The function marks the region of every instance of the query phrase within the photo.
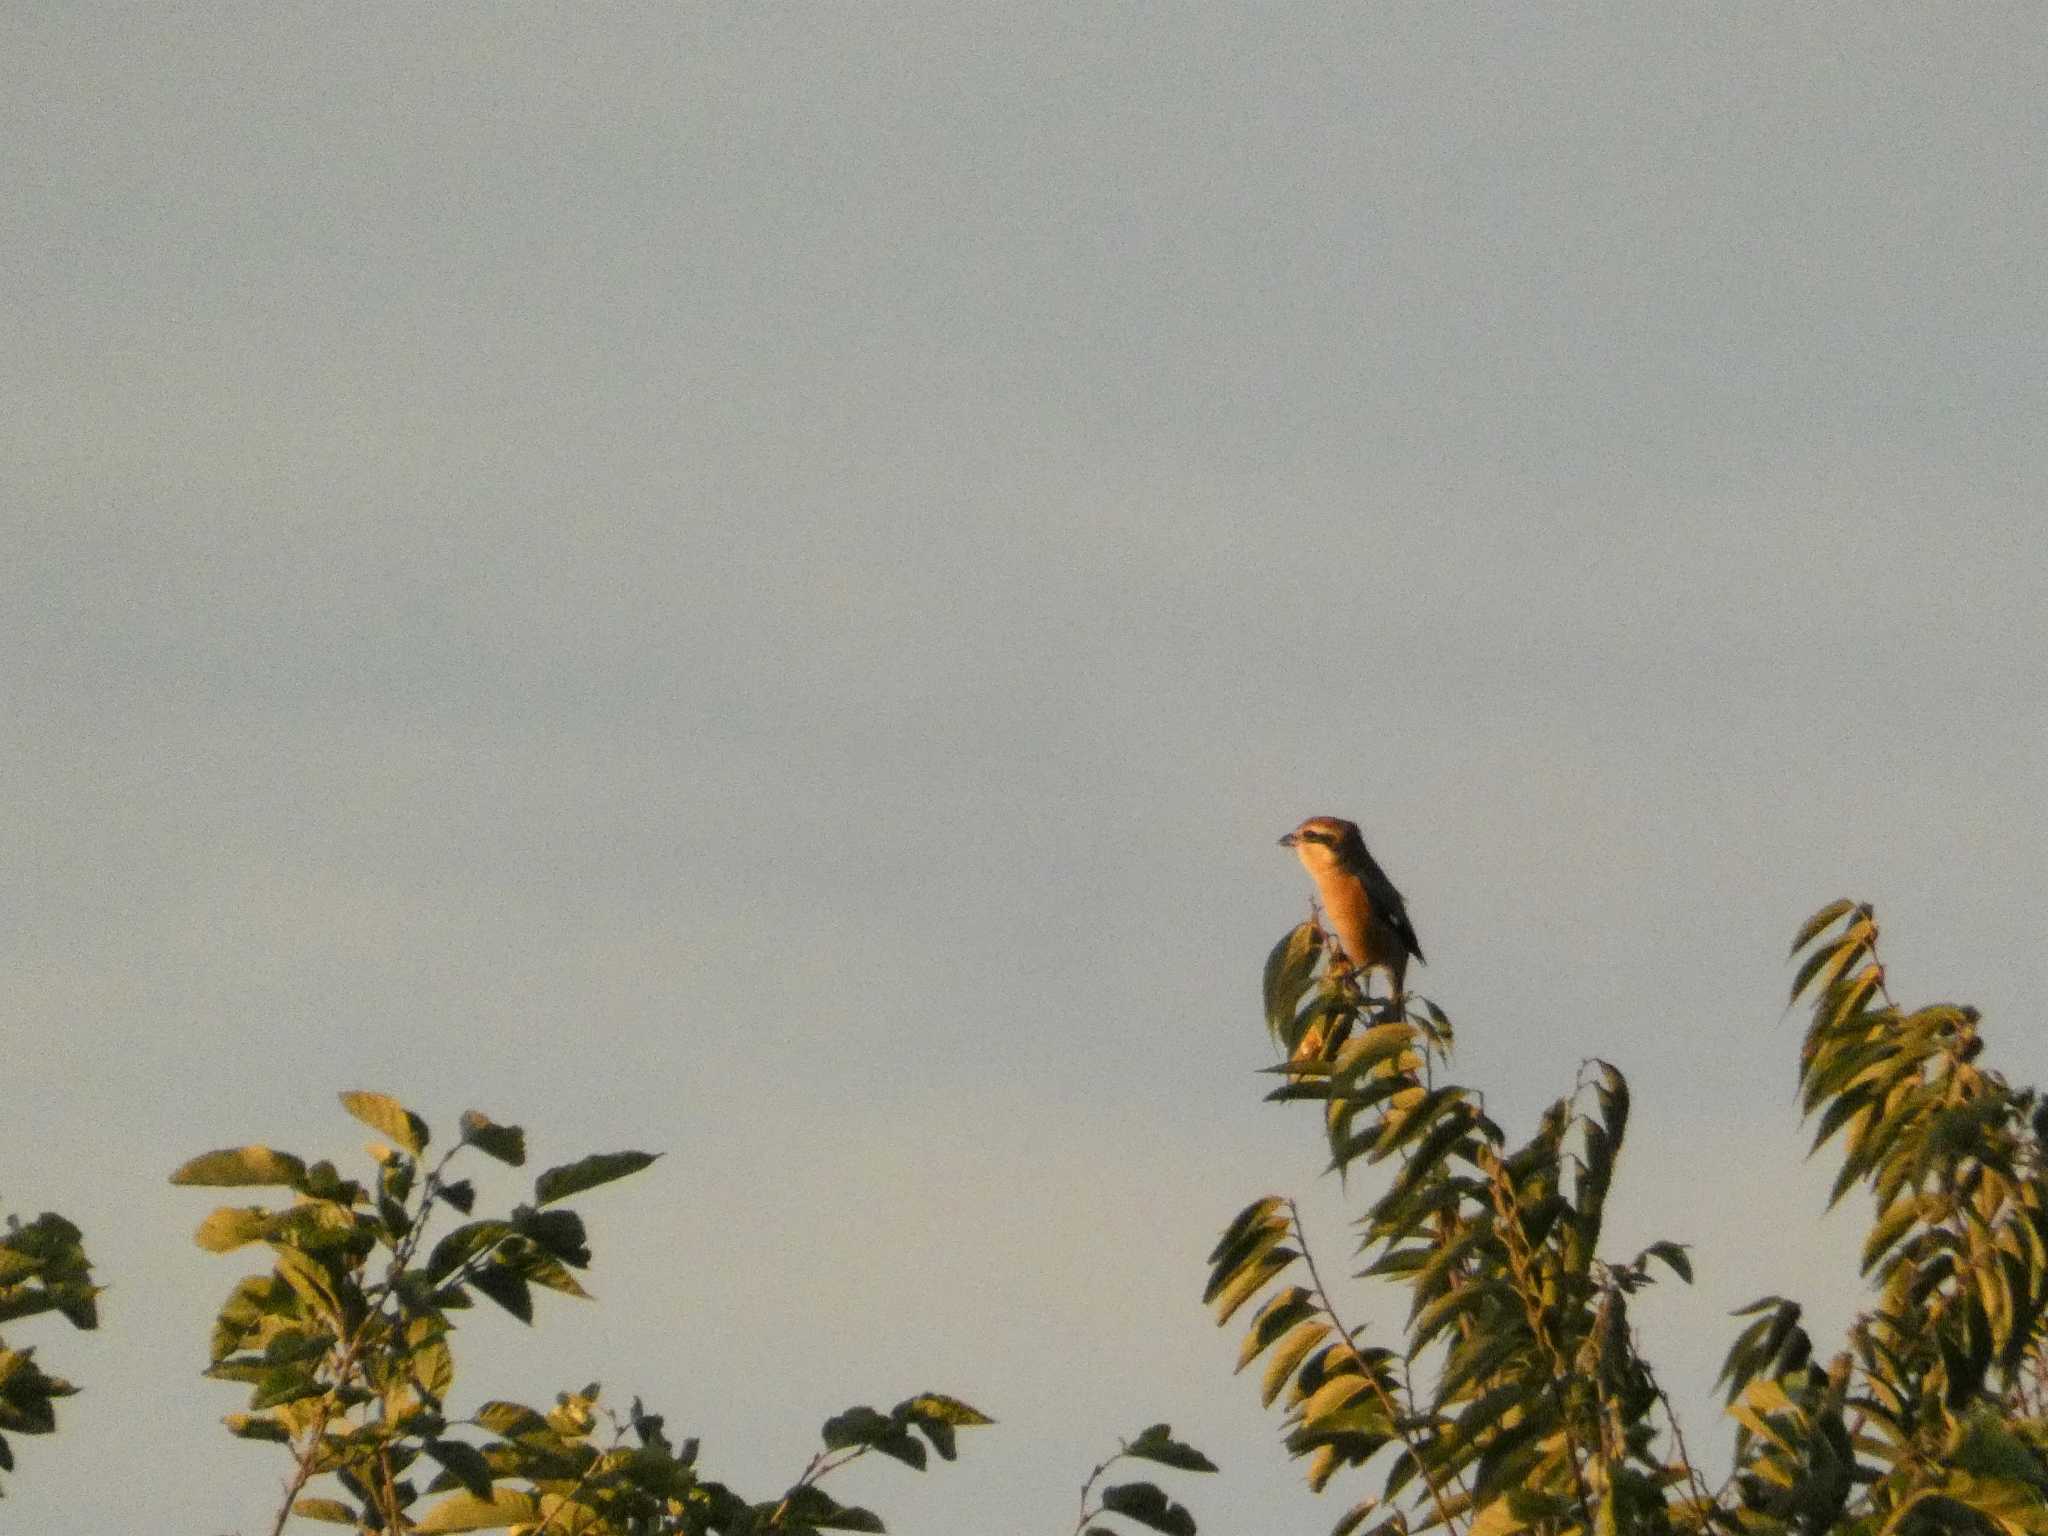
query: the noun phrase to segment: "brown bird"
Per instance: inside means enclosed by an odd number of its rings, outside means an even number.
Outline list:
[[[1369,853],[1357,825],[1338,817],[1311,817],[1278,841],[1293,849],[1315,883],[1327,921],[1346,960],[1368,980],[1372,969],[1387,971],[1395,999],[1402,997],[1408,956],[1425,960],[1401,895]]]

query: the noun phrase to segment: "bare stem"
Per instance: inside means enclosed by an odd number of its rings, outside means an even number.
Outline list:
[[[1080,1496],[1080,1511],[1074,1527],[1074,1536],[1079,1536],[1089,1520],[1102,1512],[1100,1508],[1091,1509],[1089,1500],[1096,1484],[1112,1465],[1123,1458],[1125,1450],[1120,1448],[1118,1452],[1105,1459],[1092,1470],[1082,1486]]]

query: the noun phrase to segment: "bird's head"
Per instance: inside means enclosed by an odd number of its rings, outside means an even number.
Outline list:
[[[1350,861],[1364,848],[1359,828],[1352,822],[1335,817],[1319,816],[1307,819],[1291,832],[1279,840],[1280,845],[1293,848],[1304,866],[1313,874],[1338,867]]]

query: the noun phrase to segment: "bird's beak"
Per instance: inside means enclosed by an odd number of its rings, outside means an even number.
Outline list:
[[[1296,846],[1298,840],[1296,833],[1292,832],[1278,839],[1278,846],[1291,847]]]

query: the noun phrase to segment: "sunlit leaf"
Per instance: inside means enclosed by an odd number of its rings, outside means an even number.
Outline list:
[[[299,1157],[257,1145],[211,1151],[193,1158],[172,1173],[170,1181],[174,1184],[192,1186],[276,1186],[297,1187],[306,1179],[306,1166]]]
[[[485,1498],[466,1490],[451,1494],[418,1517],[413,1528],[425,1536],[440,1536],[445,1533],[498,1529],[537,1521],[541,1515],[539,1501],[531,1493],[498,1486]]]
[[[253,1241],[260,1241],[269,1231],[271,1213],[266,1209],[255,1207],[222,1207],[214,1210],[201,1222],[194,1235],[197,1245],[210,1252],[227,1252]]]
[[[1284,1388],[1296,1369],[1312,1350],[1332,1333],[1330,1325],[1318,1319],[1310,1319],[1299,1324],[1277,1344],[1267,1363],[1261,1382],[1261,1406],[1270,1406]]]
[[[1827,928],[1857,905],[1846,897],[1828,903],[1810,916],[1801,926],[1788,951],[1788,958],[1805,948]]]
[[[389,1095],[365,1091],[349,1091],[338,1095],[343,1107],[358,1120],[388,1137],[415,1158],[422,1156],[429,1140],[428,1128],[422,1120]]]
[[[326,1498],[300,1498],[291,1505],[293,1514],[311,1520],[354,1526],[358,1523],[357,1513],[353,1507],[340,1501]]]

